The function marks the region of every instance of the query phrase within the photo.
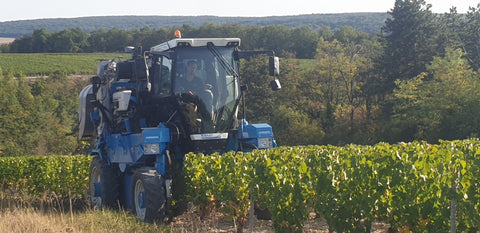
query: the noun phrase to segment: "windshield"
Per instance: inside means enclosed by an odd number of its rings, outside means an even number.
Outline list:
[[[206,47],[190,48],[178,48],[175,59],[175,68],[174,91],[176,96],[179,96],[180,104],[184,106],[187,112],[194,133],[203,133],[224,132],[228,131],[234,117],[236,118],[236,110],[237,100],[240,96],[239,89],[238,77],[236,77],[237,69],[237,65],[233,57],[234,48],[230,47],[221,47],[215,48],[215,52]]]

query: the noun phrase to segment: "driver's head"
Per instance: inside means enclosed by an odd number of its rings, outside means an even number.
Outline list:
[[[193,78],[194,75],[197,69],[197,65],[195,61],[189,61],[187,64],[186,69],[186,73],[187,77],[189,77]]]

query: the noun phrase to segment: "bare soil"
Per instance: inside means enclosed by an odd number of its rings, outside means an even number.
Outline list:
[[[187,233],[196,232],[221,232],[230,233],[237,232],[238,227],[238,223],[236,223],[231,219],[225,217],[221,212],[217,211],[212,212],[205,219],[200,219],[200,214],[196,212],[194,208],[190,208],[187,212],[179,216],[174,218],[170,225],[171,229],[175,232]],[[316,217],[316,214],[312,212],[309,219],[304,223],[304,232],[309,233],[328,233],[329,231],[328,225],[324,219]],[[273,225],[271,220],[259,220],[254,217],[253,223],[247,222],[244,227],[243,232],[247,233],[251,232],[260,233],[274,233]],[[388,232],[389,224],[375,222],[372,227],[372,232],[377,233],[384,233]]]
[[[16,39],[14,38],[10,38],[0,37],[0,45],[3,44],[8,44],[14,41]]]

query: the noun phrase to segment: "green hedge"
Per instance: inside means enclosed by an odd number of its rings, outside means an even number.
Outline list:
[[[69,195],[85,195],[88,186],[89,170],[90,163],[92,158],[90,156],[78,155],[76,156],[36,156],[14,157],[0,157],[0,185],[2,185],[4,190],[10,190],[35,196],[40,196],[47,192],[53,192],[57,195],[65,197]]]

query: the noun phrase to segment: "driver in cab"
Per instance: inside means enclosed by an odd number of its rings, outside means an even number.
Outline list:
[[[192,126],[198,126],[199,122],[197,117],[199,112],[202,117],[200,117],[209,122],[213,121],[213,117],[212,98],[213,98],[211,90],[209,90],[201,79],[201,78],[195,75],[198,67],[195,61],[192,60],[187,62],[184,76],[180,76],[177,80],[176,87],[176,93],[180,94],[183,97],[184,105],[187,111],[187,115],[191,122]]]
[[[178,77],[176,87],[177,85],[177,93],[188,93],[192,95],[197,95],[201,93],[205,86],[202,80],[198,77],[195,74],[197,70],[197,64],[196,62],[192,60],[193,61],[188,61],[188,62],[185,69],[185,74],[186,75]]]

